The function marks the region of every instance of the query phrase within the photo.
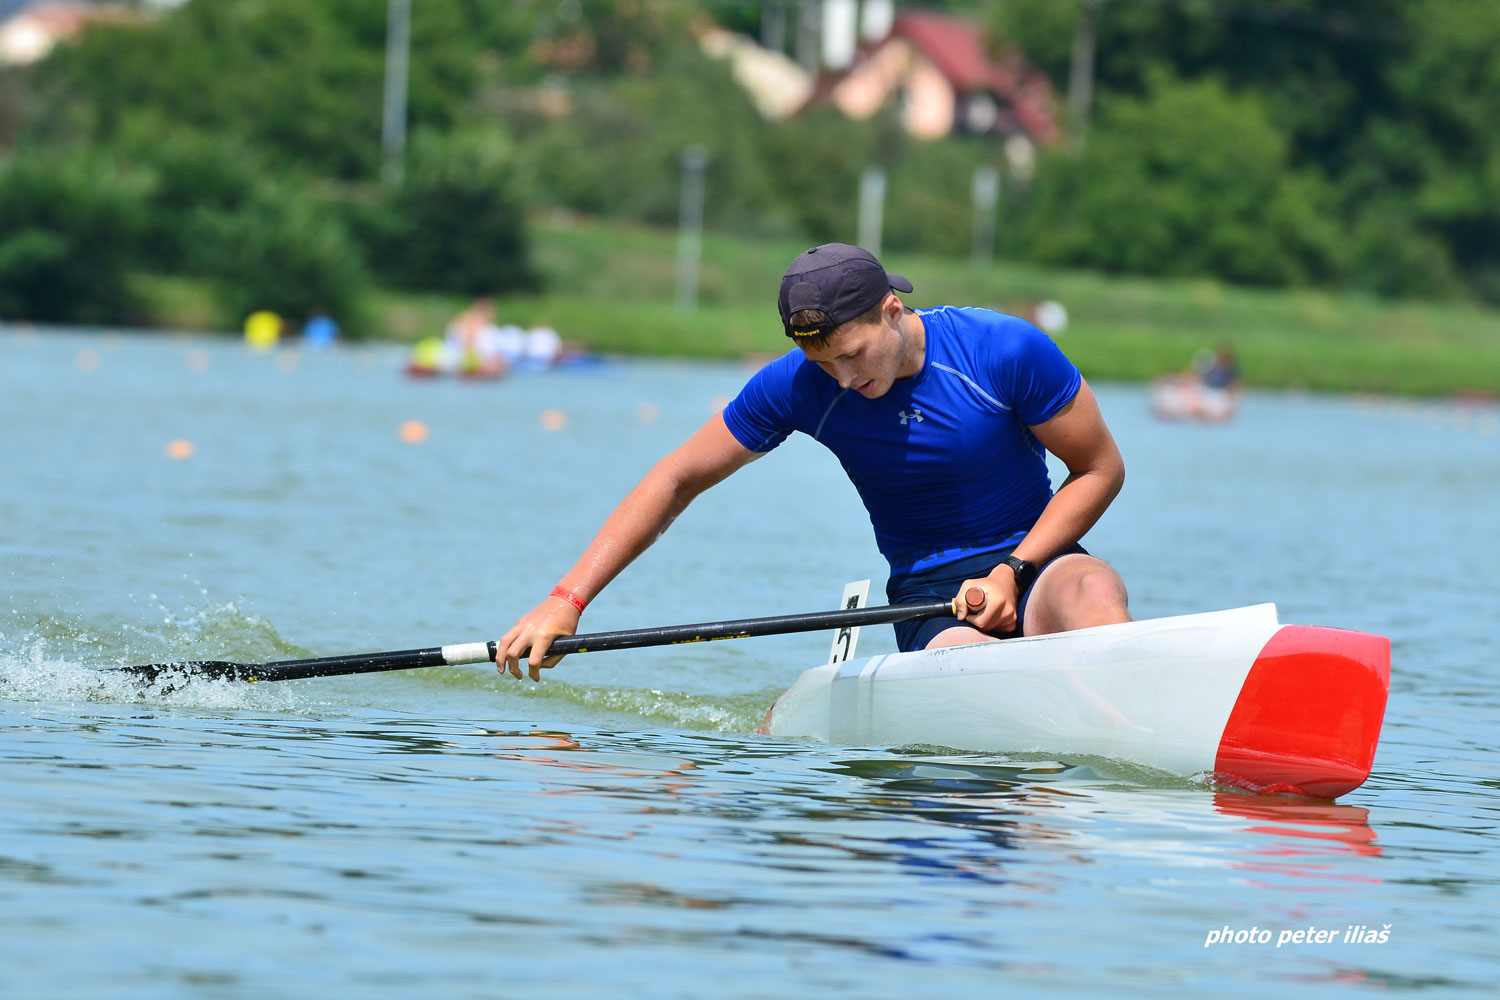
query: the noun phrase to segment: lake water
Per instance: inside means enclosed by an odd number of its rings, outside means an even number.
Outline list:
[[[534,685],[479,666],[260,685],[197,683],[168,692],[100,681],[96,668],[188,657],[250,661],[488,640],[544,595],[639,474],[735,393],[749,369],[730,364],[626,363],[477,384],[407,382],[390,347],[253,355],[233,341],[81,331],[40,333],[0,326],[0,574],[0,995],[19,997],[915,997],[1385,994],[1490,995],[1500,971],[1500,783],[1495,498],[1500,489],[1500,437],[1494,408],[1253,392],[1233,425],[1209,427],[1154,421],[1142,387],[1096,386],[1131,472],[1124,492],[1087,543],[1123,571],[1139,618],[1277,601],[1283,621],[1363,629],[1393,638],[1393,691],[1372,779],[1337,803],[1237,795],[1116,762],[820,745],[752,735],[767,704],[829,649],[824,633],[575,656]],[[796,439],[701,499],[584,616],[588,631],[831,609],[848,579],[885,577],[862,511],[832,457]],[[1221,930],[1272,932],[1270,943],[1204,944]],[[894,648],[884,627],[863,630],[862,654]],[[1307,928],[1334,934],[1324,944],[1278,939]],[[1360,925],[1384,940],[1345,944]],[[403,440],[406,422],[420,421],[425,440]]]

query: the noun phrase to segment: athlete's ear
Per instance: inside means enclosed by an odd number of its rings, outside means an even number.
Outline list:
[[[889,292],[881,305],[883,315],[890,322],[894,323],[898,321],[905,311],[904,305],[894,292]]]

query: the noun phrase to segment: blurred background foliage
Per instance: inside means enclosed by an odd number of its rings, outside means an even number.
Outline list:
[[[38,64],[0,71],[0,315],[79,323],[140,319],[132,274],[188,276],[210,283],[229,326],[250,307],[356,317],[361,290],[378,286],[469,295],[542,288],[527,221],[550,209],[665,227],[676,223],[683,148],[707,150],[708,230],[801,243],[854,238],[860,173],[872,164],[888,171],[884,250],[965,257],[972,243],[971,177],[981,164],[1007,169],[1001,148],[982,137],[913,140],[888,112],[860,122],[818,105],[780,123],[762,119],[722,62],[703,55],[694,32],[709,22],[755,34],[759,4],[665,0],[421,0],[412,5],[408,143],[400,185],[381,183],[381,115],[387,24],[387,0],[198,0],[148,19],[94,26]],[[1083,144],[1044,149],[1031,180],[1006,174],[996,249],[1011,261],[1269,286],[1301,286],[1500,303],[1500,131],[1490,126],[1500,99],[1500,4],[1463,0],[1106,0],[1098,6],[1095,99]],[[985,26],[996,47],[1017,45],[1054,80],[1063,121],[1072,50],[1083,0],[956,1],[915,5],[962,15]]]

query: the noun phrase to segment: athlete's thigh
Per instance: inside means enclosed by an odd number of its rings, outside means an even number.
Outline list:
[[[1000,641],[1000,637],[986,633],[966,624],[957,624],[946,628],[934,635],[922,648],[934,648],[984,642]]]

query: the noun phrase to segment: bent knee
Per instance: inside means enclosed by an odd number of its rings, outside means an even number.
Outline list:
[[[1039,580],[1027,608],[1025,633],[1032,635],[1130,621],[1127,590],[1120,575],[1109,565],[1096,557],[1077,554],[1058,559]]]
[[[1091,605],[1107,605],[1112,604],[1124,607],[1128,602],[1128,596],[1123,580],[1113,568],[1099,560],[1093,560],[1095,564],[1083,569],[1072,583],[1074,600],[1080,604]]]

